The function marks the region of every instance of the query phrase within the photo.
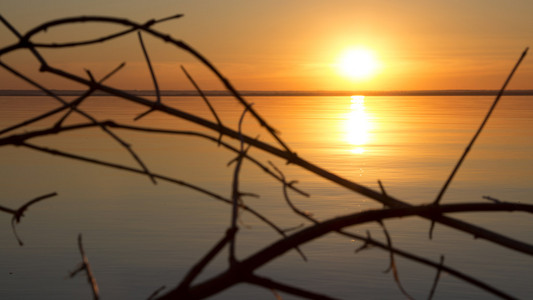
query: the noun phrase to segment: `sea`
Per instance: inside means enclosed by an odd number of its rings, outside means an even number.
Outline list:
[[[0,138],[53,127],[62,118],[61,126],[107,121],[144,129],[108,128],[109,132],[93,126],[35,137],[26,141],[36,146],[137,169],[141,168],[135,154],[149,171],[203,190],[158,179],[153,183],[149,176],[21,146],[8,145],[0,147],[0,206],[15,209],[40,196],[54,192],[58,195],[33,204],[14,227],[24,245],[20,246],[13,231],[11,214],[0,213],[0,299],[90,299],[92,295],[85,274],[70,275],[82,261],[77,236],[82,235],[83,248],[99,287],[101,299],[146,299],[164,285],[163,293],[176,287],[186,274],[222,237],[231,224],[232,206],[201,191],[207,191],[230,200],[234,183],[237,154],[217,141],[241,148],[240,141],[161,112],[152,112],[133,120],[150,108],[108,95],[87,98],[78,108],[85,114],[62,112],[2,134]],[[494,96],[368,96],[363,95],[329,96],[255,96],[245,97],[256,112],[277,132],[277,136],[300,157],[330,172],[413,205],[427,204],[433,202],[493,104]],[[438,270],[397,255],[393,257],[399,281],[389,269],[391,258],[390,252],[332,233],[302,245],[301,249],[307,260],[293,249],[256,270],[255,274],[289,285],[341,299],[404,299],[403,289],[415,299],[428,299]],[[533,96],[503,96],[441,199],[441,204],[501,201],[533,204]],[[439,224],[429,239],[430,221],[418,217],[406,217],[363,224],[345,230],[387,243],[387,234],[393,246],[437,263],[443,258],[443,264],[520,299],[529,299],[533,293],[533,257],[507,249]],[[251,146],[247,153],[272,172],[285,178],[306,194],[289,191],[288,197],[296,208],[320,221],[358,212],[383,208],[382,204],[353,192],[271,154]],[[244,160],[237,178],[242,202],[291,235],[313,225],[292,210],[285,198],[282,184],[249,160]],[[239,102],[227,96],[208,97],[216,117],[202,98],[189,96],[165,96],[161,100],[164,104],[238,130],[244,134],[277,147],[282,147]],[[473,212],[449,214],[454,217],[533,245],[533,219],[530,214],[519,212]],[[239,211],[235,258],[242,260],[284,237],[249,212]],[[62,106],[54,99],[42,96],[1,96],[0,101],[0,128],[7,128]],[[442,271],[432,299],[494,299],[498,297]],[[241,282],[209,299],[301,299],[285,293]],[[197,284],[227,269],[229,253],[226,246],[192,284]],[[208,134],[212,140],[191,133]],[[167,131],[150,132],[147,128]]]

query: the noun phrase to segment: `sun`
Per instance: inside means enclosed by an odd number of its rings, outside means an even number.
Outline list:
[[[342,54],[339,60],[338,66],[340,71],[343,75],[353,79],[365,79],[369,78],[374,75],[378,67],[378,62],[375,57],[374,53],[370,50],[363,48],[354,48],[346,51]]]

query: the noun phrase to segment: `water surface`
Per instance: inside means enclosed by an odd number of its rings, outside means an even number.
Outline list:
[[[76,240],[78,233],[83,233],[86,249],[104,299],[145,299],[160,286],[174,287],[190,267],[218,240],[229,225],[230,207],[193,190],[163,182],[153,185],[147,177],[36,152],[25,148],[9,146],[0,148],[2,205],[14,208],[35,197],[55,191],[60,195],[31,207],[17,228],[26,245],[19,248],[10,228],[10,217],[3,214],[4,226],[0,226],[0,299],[70,299],[91,297],[83,277],[67,280],[67,275],[80,261]],[[360,97],[250,97],[253,107],[280,132],[281,136],[298,155],[344,177],[376,189],[380,180],[389,194],[412,204],[428,203],[433,200],[489,108],[493,97],[478,96]],[[504,97],[441,202],[483,202],[485,195],[507,201],[531,203],[533,170],[533,98],[528,96]],[[305,262],[293,251],[258,270],[259,274],[344,299],[402,299],[391,273],[382,273],[389,266],[388,253],[375,248],[353,253],[362,243],[331,235],[302,247],[310,262]],[[385,221],[395,246],[438,262],[440,255],[445,254],[445,263],[520,298],[527,298],[533,291],[531,286],[533,259],[437,225],[433,240],[427,239],[429,222],[418,218]],[[132,145],[151,171],[175,177],[230,198],[233,168],[225,165],[236,156],[211,142],[193,137],[138,133],[116,129],[115,133]],[[380,208],[380,205],[252,148],[249,153],[265,163],[270,160],[291,180],[299,180],[298,187],[311,194],[308,199],[291,192],[291,198],[297,206],[322,220],[367,209]],[[241,191],[259,194],[260,198],[244,198],[245,203],[259,211],[283,228],[308,224],[290,211],[283,198],[281,186],[252,164],[244,163],[241,179]],[[115,141],[98,129],[87,129],[33,140],[36,144],[136,167],[136,163]],[[161,113],[153,113],[136,122],[131,119],[146,109],[111,97],[93,97],[81,107],[99,120],[112,119],[122,123],[179,130],[196,130],[200,128]],[[456,214],[461,219],[533,243],[533,223],[530,216],[518,213]],[[6,127],[59,106],[53,100],[43,97],[0,97],[0,126]],[[238,257],[243,258],[278,239],[279,235],[246,212],[241,216]],[[401,281],[407,291],[417,299],[428,297],[435,274],[434,270],[397,257]],[[489,295],[450,276],[443,275],[434,299],[489,299]],[[236,127],[243,109],[228,97],[212,97],[213,102],[225,125]],[[214,299],[273,299],[271,291],[242,284],[220,294]],[[169,105],[213,119],[205,104],[199,98],[167,97],[164,101]],[[274,144],[272,138],[248,115],[245,119],[243,132]],[[381,228],[374,223],[350,229],[385,241]],[[225,268],[226,256],[222,255],[201,278],[206,278]],[[23,129],[30,130],[54,123],[43,121]],[[66,123],[82,122],[83,118],[73,115]],[[239,145],[225,136],[224,141]]]

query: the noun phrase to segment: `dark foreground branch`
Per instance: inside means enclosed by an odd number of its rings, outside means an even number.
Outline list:
[[[431,205],[425,205],[406,208],[396,208],[366,211],[332,219],[313,225],[274,243],[236,264],[224,272],[189,289],[190,299],[200,299],[209,297],[240,282],[244,281],[257,269],[276,258],[282,255],[290,249],[321,237],[326,234],[334,232],[350,226],[381,220],[419,215],[439,216],[445,213],[495,211],[520,211],[533,213],[533,205],[508,203],[470,203],[466,204],[450,204],[437,206]],[[177,288],[159,298],[162,299],[185,299]],[[507,299],[514,299],[505,293],[492,288],[489,292]]]

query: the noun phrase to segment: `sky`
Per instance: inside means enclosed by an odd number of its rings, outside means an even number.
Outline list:
[[[533,0],[414,1],[298,0],[293,1],[199,0],[184,1],[174,0],[129,1],[106,0],[83,1],[71,0],[3,0],[0,4],[0,14],[22,33],[44,22],[57,18],[85,15],[117,16],[141,23],[183,12],[185,17],[156,25],[154,29],[168,34],[187,43],[204,55],[240,90],[424,90],[447,89],[499,89],[523,50],[533,44]],[[130,89],[153,89],[153,84],[136,35],[131,34],[109,43],[72,49],[42,50],[44,57],[52,64],[85,77],[87,68],[99,79],[122,62],[126,62],[126,67],[106,82],[116,87]],[[194,89],[179,68],[183,65],[203,89],[220,90],[222,86],[197,60],[181,50],[145,35],[144,40],[161,89]],[[81,86],[38,72],[39,66],[27,50],[0,57],[4,62],[50,88],[61,89],[77,89]],[[59,28],[35,37],[41,41],[66,41],[98,36],[123,29],[113,25],[86,24]],[[343,55],[352,49],[363,49],[372,55],[374,63],[371,73],[361,76],[348,76],[343,69]],[[509,87],[513,89],[533,89],[533,52],[524,61]],[[30,85],[0,69],[0,89],[27,89]],[[3,26],[0,30],[0,48],[17,41]]]

